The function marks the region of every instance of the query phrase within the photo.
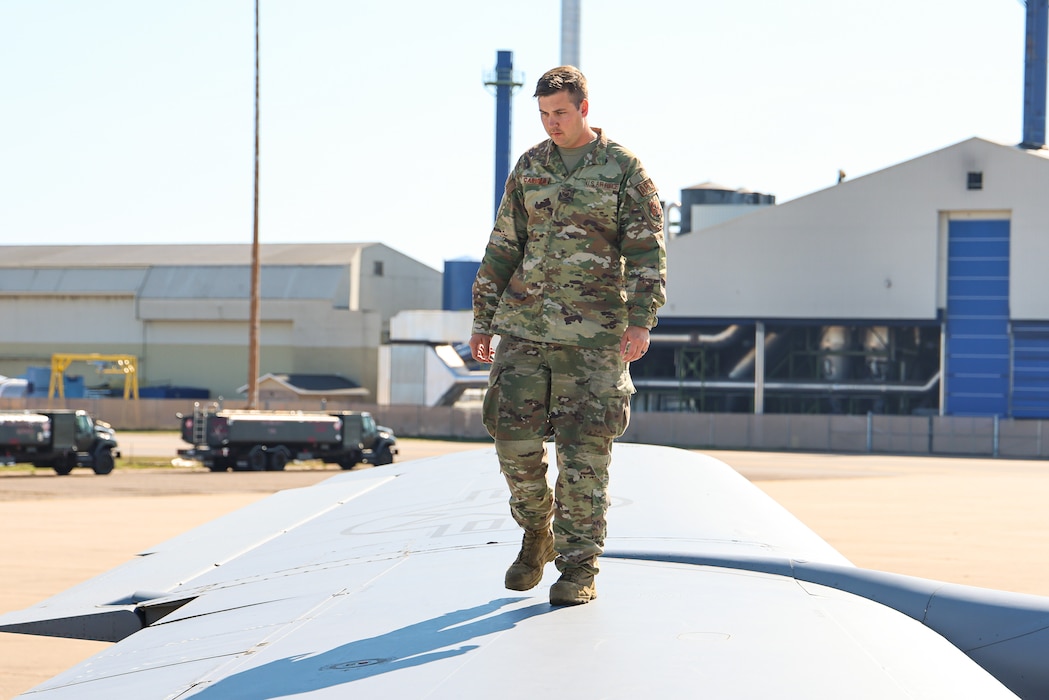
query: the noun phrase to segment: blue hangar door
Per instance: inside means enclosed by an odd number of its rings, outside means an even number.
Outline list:
[[[1007,416],[1009,407],[1010,367],[1009,312],[1009,262],[1010,224],[1008,220],[955,220],[948,223],[947,299],[945,341],[944,414],[949,415]]]

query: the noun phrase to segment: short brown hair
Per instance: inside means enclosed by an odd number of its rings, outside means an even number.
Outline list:
[[[587,80],[580,70],[572,66],[561,66],[545,72],[537,83],[534,97],[545,97],[563,90],[568,92],[577,108],[584,99],[588,98]]]

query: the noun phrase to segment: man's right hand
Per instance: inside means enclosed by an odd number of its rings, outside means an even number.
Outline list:
[[[471,336],[469,341],[472,357],[479,362],[488,363],[493,362],[495,353],[492,347],[492,335],[476,333]]]

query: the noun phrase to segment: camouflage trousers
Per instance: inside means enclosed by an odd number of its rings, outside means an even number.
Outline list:
[[[634,390],[627,364],[621,358],[617,347],[595,349],[501,337],[492,366],[483,410],[484,424],[494,440],[501,468],[510,490],[510,511],[517,524],[526,529],[545,529],[552,521],[558,569],[580,565],[597,574],[596,557],[602,553],[607,526],[609,467],[613,440],[624,433],[629,419],[629,398]],[[553,493],[547,481],[548,460],[544,443],[551,436],[555,442],[558,473]]]

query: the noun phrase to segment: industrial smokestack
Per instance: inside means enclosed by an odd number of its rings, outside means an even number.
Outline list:
[[[1026,0],[1026,26],[1023,123],[1023,139],[1019,146],[1025,149],[1045,149],[1047,91],[1047,42],[1049,42],[1049,0]]]
[[[580,32],[580,0],[562,0],[561,52],[561,65],[567,65],[579,67],[580,58],[579,54]]]
[[[494,87],[496,96],[495,188],[494,195],[494,209],[497,214],[510,168],[511,148],[510,138],[511,128],[511,98],[515,88],[524,84],[513,75],[513,54],[509,51],[498,51],[496,71],[485,82],[486,86]]]

